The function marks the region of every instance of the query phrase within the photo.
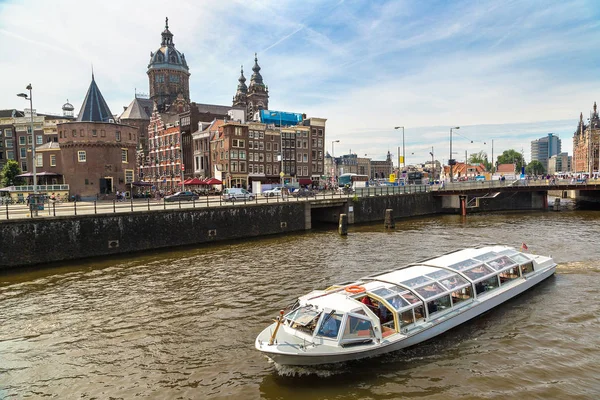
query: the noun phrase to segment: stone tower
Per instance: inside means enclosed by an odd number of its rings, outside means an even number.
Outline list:
[[[257,61],[257,56],[255,52],[254,66],[252,67],[253,73],[251,78],[247,96],[247,116],[249,120],[253,120],[256,112],[262,109],[268,109],[268,100],[269,98],[268,89],[264,83],[260,71],[261,69]]]
[[[179,52],[175,47],[173,40],[173,34],[169,31],[168,22],[168,18],[166,18],[165,29],[161,34],[162,37],[161,46],[156,52],[152,53],[147,72],[149,79],[150,99],[155,102],[159,111],[164,112],[172,105],[177,103],[177,110],[171,110],[177,112],[182,112],[185,105],[190,104],[189,89],[189,69],[184,54]]]

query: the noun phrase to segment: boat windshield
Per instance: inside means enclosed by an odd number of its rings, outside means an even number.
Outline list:
[[[462,271],[466,269],[475,265],[481,264],[480,262],[472,259],[467,259],[455,264],[449,266],[449,267],[458,271]]]
[[[516,263],[508,257],[506,256],[501,256],[501,257],[491,260],[487,261],[486,264],[491,267],[498,271],[512,267],[516,265]]]
[[[473,280],[478,280],[478,279],[493,273],[495,272],[490,268],[482,264],[468,270],[465,270],[464,273],[466,276]]]
[[[297,309],[293,311],[286,315],[286,318],[296,325],[300,326],[305,327],[309,324],[314,321],[315,324],[321,312],[310,306],[305,306]]]

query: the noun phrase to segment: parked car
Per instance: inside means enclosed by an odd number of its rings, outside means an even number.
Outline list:
[[[244,189],[240,188],[228,188],[223,191],[222,196],[223,201],[230,201],[234,202],[238,200],[247,200],[252,201],[256,197],[251,193]]]
[[[296,190],[292,193],[293,198],[294,197],[314,197],[315,195],[313,191],[309,189],[304,188],[300,188]]]
[[[169,202],[183,201],[187,201],[198,200],[199,196],[196,194],[190,191],[179,191],[181,192],[176,192],[175,194],[167,196],[164,197],[164,201]]]
[[[275,187],[275,188],[268,190],[265,191],[261,194],[266,197],[271,197],[278,196],[282,195],[282,188],[280,187]]]

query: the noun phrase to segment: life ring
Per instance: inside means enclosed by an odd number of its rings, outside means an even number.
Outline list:
[[[353,285],[349,286],[348,285],[345,289],[346,292],[354,294],[357,294],[365,292],[366,290],[363,286]]]

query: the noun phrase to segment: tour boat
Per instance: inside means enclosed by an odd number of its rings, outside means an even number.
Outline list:
[[[276,321],[260,333],[255,342],[255,347],[279,365],[315,365],[335,363],[375,356],[412,346],[432,338],[477,316],[522,293],[555,273],[556,265],[552,258],[530,254],[507,246],[494,245],[463,249],[349,282],[314,291],[300,298],[286,310],[281,310]]]

